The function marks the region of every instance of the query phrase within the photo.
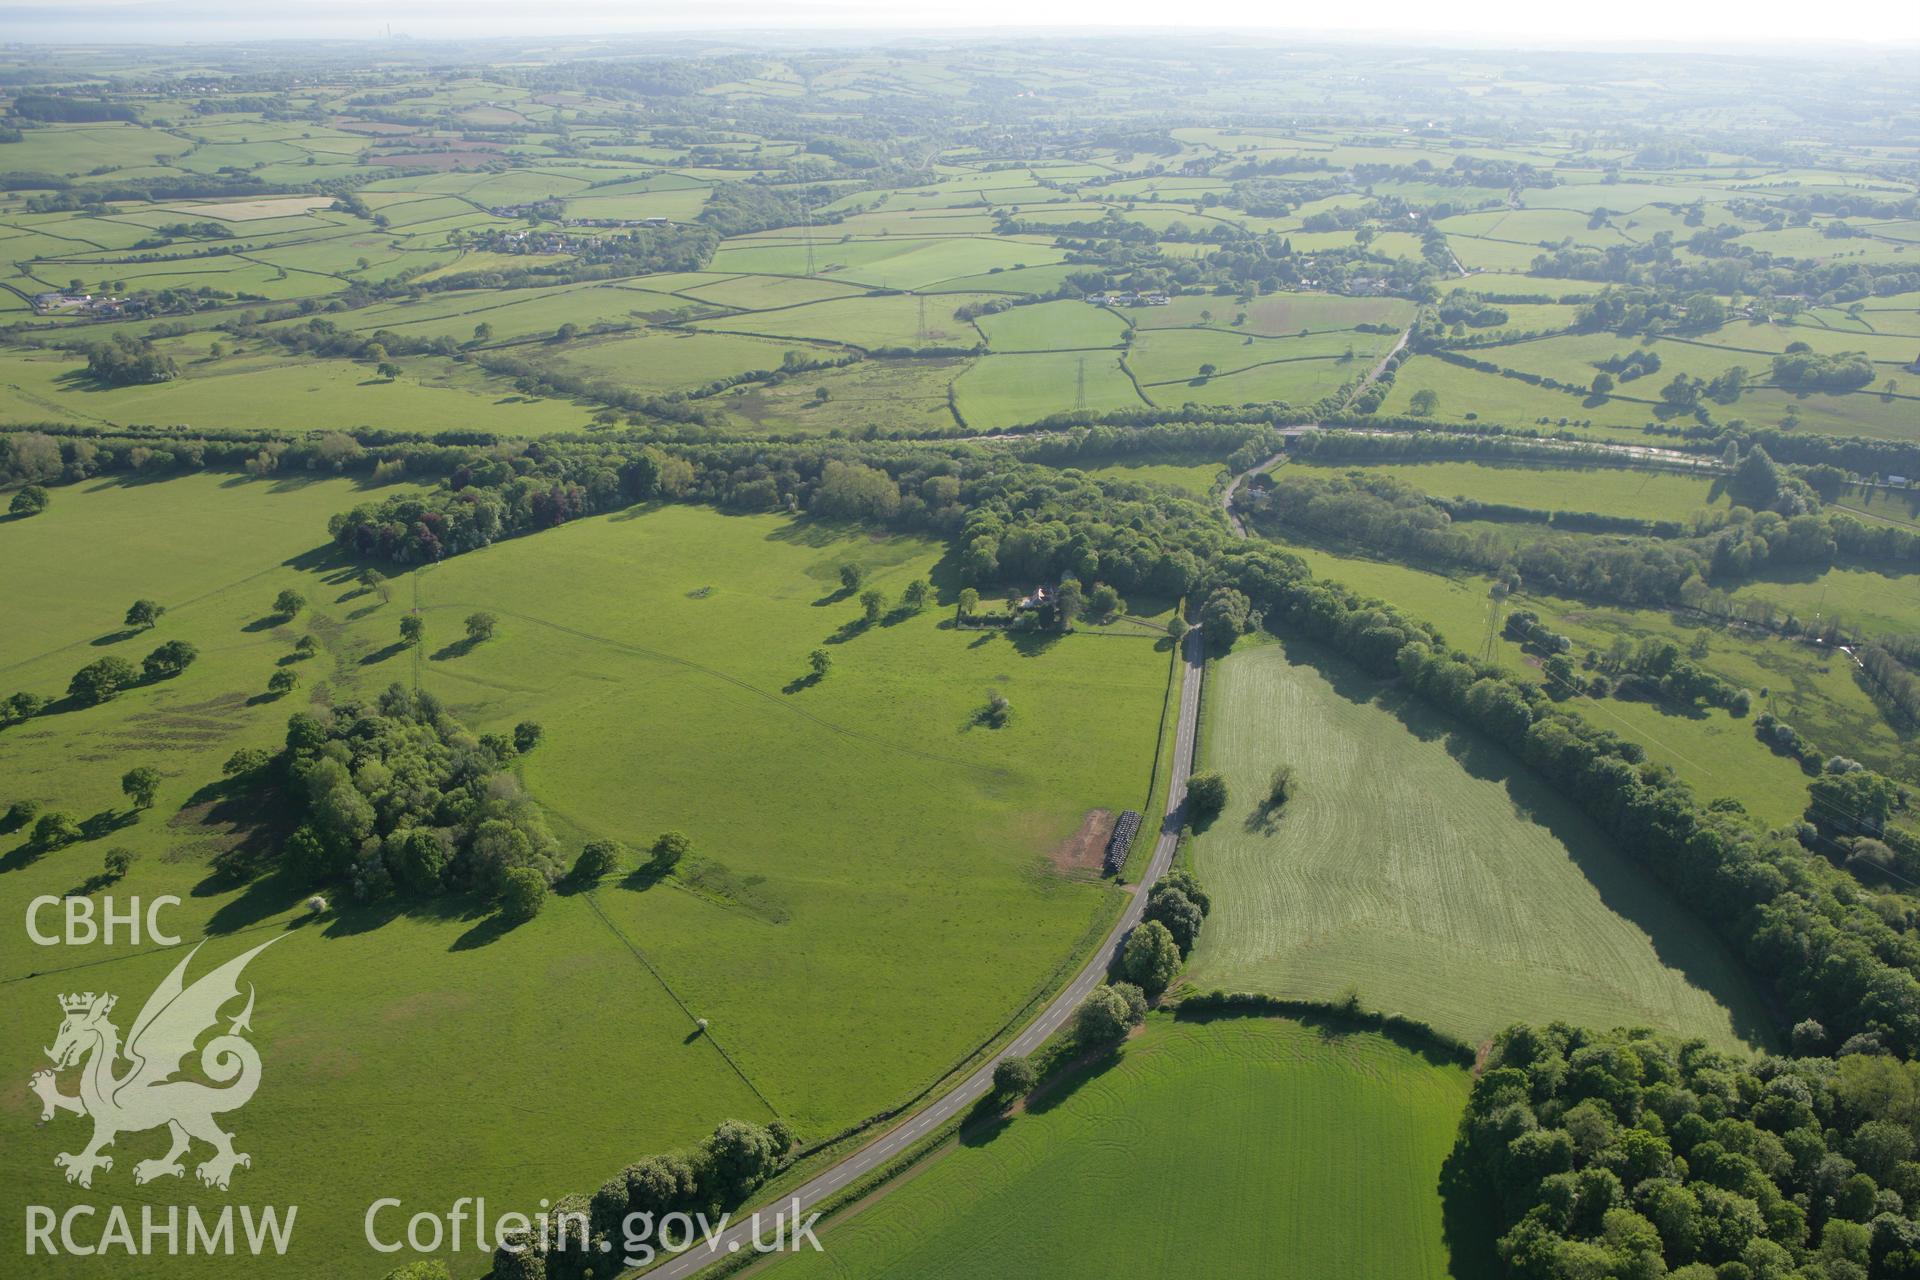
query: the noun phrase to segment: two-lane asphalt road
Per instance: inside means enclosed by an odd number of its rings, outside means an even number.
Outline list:
[[[994,1067],[1004,1058],[1030,1054],[1072,1017],[1079,1005],[1107,976],[1110,963],[1145,910],[1146,888],[1168,870],[1178,841],[1187,780],[1194,757],[1204,659],[1203,639],[1196,627],[1185,641],[1179,708],[1166,808],[1153,853],[1119,920],[1079,974],[1057,994],[1034,1021],[962,1083],[800,1187],[762,1208],[769,1217],[762,1224],[762,1240],[773,1239],[772,1213],[792,1210],[796,1199],[803,1218],[815,1205],[886,1165],[931,1132],[965,1112],[990,1089]],[[708,1243],[703,1242],[646,1272],[647,1280],[673,1280],[691,1275],[726,1256],[752,1249],[751,1215]]]

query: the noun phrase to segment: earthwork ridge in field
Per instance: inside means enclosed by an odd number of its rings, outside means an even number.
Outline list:
[[[811,712],[774,692],[722,671],[673,654],[560,624],[541,617],[481,603],[451,601],[418,607],[424,610],[461,609],[486,609],[496,614],[528,622],[628,653],[693,670],[737,687],[839,735],[934,762],[960,767],[985,778],[1004,779],[1012,777],[1012,771],[930,751],[842,725]]]

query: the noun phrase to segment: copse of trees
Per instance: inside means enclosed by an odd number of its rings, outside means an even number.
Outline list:
[[[138,674],[130,662],[116,656],[108,656],[88,664],[75,673],[68,685],[67,695],[83,705],[95,705],[109,700],[121,691],[137,682]]]
[[[1909,1207],[1920,1202],[1915,1124],[1920,1115],[1920,1068],[1882,1055],[1872,1044],[1840,1044],[1835,1059],[1736,1056],[1642,1031],[1589,1031],[1558,1025],[1511,1028],[1496,1039],[1472,1091],[1456,1152],[1462,1169],[1483,1188],[1497,1215],[1498,1249],[1508,1276],[1558,1280],[1567,1276],[1794,1277],[1803,1280],[1857,1280],[1920,1275],[1920,1228]],[[1804,1054],[1827,1046],[1832,1036],[1815,1020],[1795,1026],[1796,1049]]]
[[[372,704],[345,702],[325,711],[302,711],[289,718],[286,749],[276,764],[300,823],[285,846],[285,857],[297,873],[314,882],[346,883],[360,901],[376,900],[403,891],[426,896],[457,890],[500,901],[511,891],[515,909],[524,908],[530,896],[525,877],[510,878],[510,873],[526,869],[548,883],[560,873],[560,851],[537,807],[521,793],[499,752],[463,729],[430,693],[413,693],[395,683]]]
[[[21,690],[0,703],[0,727],[4,727],[30,719],[43,711],[49,702],[45,697]]]
[[[172,640],[159,645],[142,660],[142,674],[147,681],[155,681],[174,677],[185,671],[188,666],[197,659],[198,653],[196,646],[185,640]]]
[[[1454,528],[1446,509],[1412,486],[1388,474],[1332,474],[1289,467],[1278,474],[1270,487],[1244,494],[1236,508],[1258,527],[1298,531],[1404,561],[1466,567],[1483,572],[1515,570],[1535,590],[1579,598],[1639,605],[1683,604],[1691,591],[1715,582],[1739,582],[1769,567],[1829,566],[1840,553],[1920,565],[1920,536],[1891,524],[1872,530],[1848,515],[1806,510],[1810,489],[1777,471],[1759,449],[1748,456],[1761,461],[1734,481],[1768,488],[1772,501],[1800,513],[1734,507],[1724,526],[1699,537],[1598,539],[1549,533],[1517,545],[1489,529],[1470,534]]]
[[[786,1165],[795,1135],[781,1120],[764,1125],[727,1119],[694,1149],[644,1157],[622,1169],[592,1193],[564,1196],[538,1214],[526,1214],[533,1224],[526,1231],[503,1237],[494,1253],[491,1275],[496,1280],[576,1280],[606,1266],[606,1259],[623,1251],[629,1221],[656,1223],[670,1213],[716,1217],[737,1207]]]
[[[173,360],[156,349],[150,341],[122,333],[115,335],[111,342],[92,345],[87,350],[86,375],[99,384],[117,387],[165,382],[178,376],[178,368]]]
[[[1181,960],[1190,955],[1210,907],[1210,900],[1191,873],[1177,868],[1164,876],[1151,887],[1143,920],[1156,922],[1165,927],[1176,946]]]

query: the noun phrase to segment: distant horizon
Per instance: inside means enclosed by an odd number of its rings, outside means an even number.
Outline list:
[[[0,4],[9,47],[45,45],[216,45],[290,41],[466,43],[515,39],[544,41],[653,39],[837,43],[912,39],[1117,38],[1132,36],[1229,37],[1338,43],[1373,41],[1392,47],[1486,48],[1531,51],[1815,55],[1920,53],[1920,6],[1875,3],[1849,9],[1846,24],[1814,32],[1803,11],[1775,3],[1754,4],[1742,12],[1738,31],[1727,31],[1723,8],[1632,0],[1608,9],[1606,21],[1589,21],[1582,10],[1553,11],[1511,0],[1490,0],[1451,11],[1445,28],[1427,29],[1436,17],[1430,8],[1396,0],[1369,9],[1291,13],[1273,22],[1274,9],[1239,0],[1209,5],[1191,22],[1136,0],[1095,5],[1086,0],[976,0],[966,5],[940,0],[907,11],[872,0],[719,0],[698,5],[699,25],[687,25],[687,8],[588,0],[533,11],[497,0],[418,0],[387,6],[366,0],[260,8],[218,2],[185,8],[154,0],[75,0],[62,4]]]

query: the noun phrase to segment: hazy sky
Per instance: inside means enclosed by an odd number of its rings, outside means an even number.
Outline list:
[[[1430,33],[1452,42],[1499,44],[1684,44],[1707,48],[1736,37],[1744,44],[1774,42],[1805,48],[1811,42],[1920,42],[1920,4],[1913,0],[1862,0],[1829,8],[1784,0],[1613,0],[1604,4],[1503,0],[1465,0],[1451,4],[1374,0],[1366,4],[1289,3],[1285,0],[1215,0],[1191,5],[1152,0],[826,0],[590,0],[530,3],[522,0],[294,0],[273,4],[232,0],[59,0],[55,3],[0,0],[0,40],[246,40],[288,36],[375,37],[386,29],[417,37],[802,29],[925,30],[1124,27],[1253,28],[1273,31],[1375,33],[1406,43]]]

